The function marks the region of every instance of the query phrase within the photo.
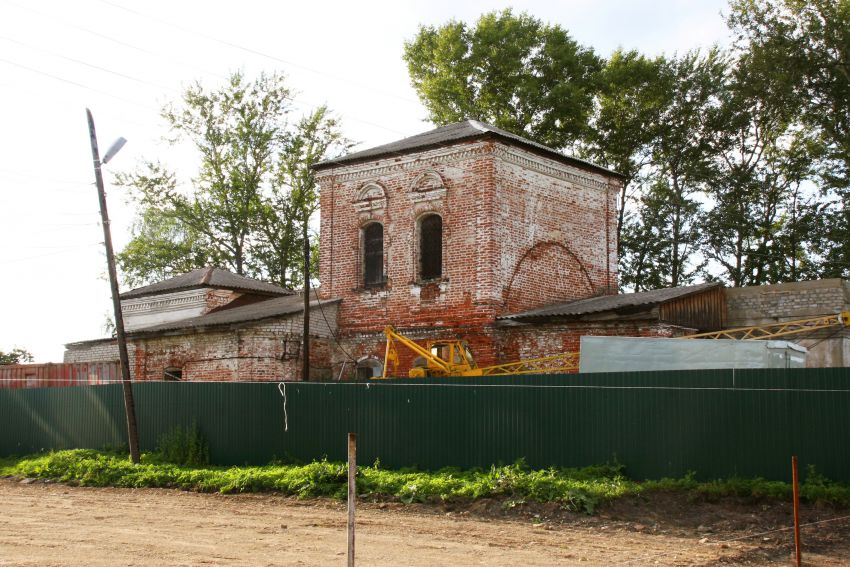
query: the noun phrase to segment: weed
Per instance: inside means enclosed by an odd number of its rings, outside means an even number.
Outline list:
[[[387,470],[376,461],[374,465],[358,468],[357,493],[364,495],[395,497],[405,503],[486,498],[500,498],[506,510],[530,502],[555,502],[565,509],[591,514],[602,504],[624,496],[644,497],[653,491],[679,491],[698,498],[713,499],[732,496],[760,499],[789,499],[791,484],[761,479],[734,478],[699,483],[692,472],[682,478],[637,482],[623,477],[624,467],[618,463],[576,469],[558,468],[534,470],[521,461],[510,465],[468,470],[449,468],[429,472],[412,469]],[[345,498],[348,468],[346,464],[322,460],[303,465],[274,464],[256,467],[189,466],[183,463],[209,455],[197,429],[190,428],[161,442],[160,452],[143,454],[140,465],[133,465],[124,454],[83,449],[51,452],[22,458],[0,459],[0,476],[38,477],[89,486],[145,487],[170,487],[207,492],[231,493],[272,491],[305,497]],[[810,469],[801,490],[804,500],[850,506],[850,486],[834,483]]]

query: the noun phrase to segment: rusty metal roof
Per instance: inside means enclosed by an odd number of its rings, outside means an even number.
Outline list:
[[[231,325],[251,322],[303,312],[304,306],[303,297],[299,295],[290,295],[282,297],[277,297],[238,307],[220,309],[210,313],[191,318],[169,322],[128,332],[128,337],[133,337],[152,334],[159,334],[171,331],[189,331],[200,330],[211,327]],[[341,299],[331,299],[320,302],[322,306],[337,303]],[[311,301],[310,306],[311,310],[320,304],[316,301]]]
[[[494,138],[511,144],[520,146],[561,162],[608,176],[623,177],[619,173],[584,160],[568,156],[554,149],[488,124],[473,119],[450,124],[393,142],[340,157],[323,161],[313,166],[316,171],[396,155],[400,155],[416,151],[445,146],[465,141],[483,138]]]
[[[166,280],[125,292],[120,295],[121,299],[130,299],[197,288],[219,288],[268,295],[293,295],[293,291],[279,286],[235,274],[227,270],[215,267],[207,267],[198,269]]]
[[[662,289],[633,293],[595,297],[571,302],[552,305],[528,311],[500,316],[499,320],[512,320],[535,319],[564,316],[563,317],[579,316],[608,311],[660,304],[722,286],[720,282],[710,282],[697,285]]]

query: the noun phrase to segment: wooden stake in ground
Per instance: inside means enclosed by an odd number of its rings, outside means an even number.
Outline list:
[[[792,471],[793,493],[794,530],[795,542],[796,566],[801,567],[801,551],[800,534],[799,511],[799,490],[798,481],[797,456],[792,456]]]
[[[355,508],[356,486],[356,433],[348,433],[348,520],[347,524],[348,532],[348,554],[347,563],[348,567],[354,567],[355,563]]]

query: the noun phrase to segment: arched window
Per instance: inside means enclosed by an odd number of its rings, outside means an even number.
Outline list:
[[[163,376],[163,381],[180,381],[182,378],[182,368],[176,367],[169,367],[164,369]]]
[[[385,282],[383,271],[383,226],[379,223],[370,223],[363,230],[363,266],[364,286],[372,286],[381,285]]]
[[[442,218],[436,214],[430,214],[420,219],[419,242],[419,279],[426,280],[440,278],[442,275]]]
[[[368,379],[382,376],[383,370],[383,366],[380,361],[371,357],[361,359],[357,362],[356,373],[356,377],[359,379]]]

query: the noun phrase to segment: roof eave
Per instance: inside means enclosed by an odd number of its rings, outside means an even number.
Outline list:
[[[392,156],[401,156],[413,153],[455,145],[473,140],[485,139],[489,138],[498,140],[507,144],[521,147],[541,156],[550,158],[565,164],[622,180],[626,179],[625,175],[610,169],[562,154],[554,150],[545,150],[532,143],[526,142],[497,133],[488,130],[453,139],[452,142],[426,144],[395,152],[391,151],[352,159],[326,160],[313,165],[312,169],[317,172],[342,167],[376,161]]]

